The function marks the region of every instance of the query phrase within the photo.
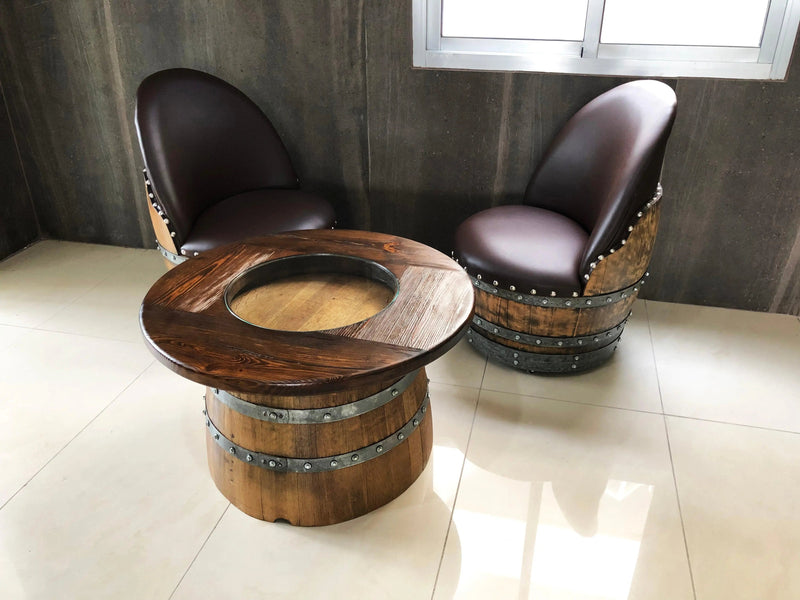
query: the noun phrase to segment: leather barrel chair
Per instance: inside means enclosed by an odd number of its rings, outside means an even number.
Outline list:
[[[497,206],[472,215],[457,228],[453,255],[471,276],[476,296],[475,316],[467,337],[474,347],[495,361],[534,373],[575,373],[596,367],[611,357],[646,276],[658,225],[662,190],[659,180],[665,149],[676,113],[676,96],[670,87],[657,81],[643,80],[623,84],[595,98],[569,120],[546,151],[526,189],[523,204]]]
[[[255,103],[235,87],[212,75],[191,69],[178,68],[157,72],[144,79],[137,90],[135,122],[145,166],[144,174],[149,210],[159,248],[169,267],[215,247],[252,237],[293,230],[329,228],[335,224],[334,210],[326,199],[299,189],[299,181],[286,150],[272,124]]]

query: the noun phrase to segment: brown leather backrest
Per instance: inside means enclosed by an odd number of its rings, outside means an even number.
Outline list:
[[[140,85],[137,92],[135,121],[141,149],[150,179],[160,202],[177,233],[179,244],[184,239],[198,215],[212,204],[230,196],[260,188],[297,188],[298,181],[287,152],[275,129],[256,104],[235,87],[218,78],[203,72],[183,68],[160,71],[148,76]]]
[[[573,116],[558,134],[546,152],[527,188],[524,199],[527,204],[555,211],[576,221],[590,234],[580,262],[580,278],[589,271],[589,263],[619,244],[635,214],[656,192],[666,145],[676,115],[676,95],[668,85],[654,80],[641,80],[620,85],[592,100]]]

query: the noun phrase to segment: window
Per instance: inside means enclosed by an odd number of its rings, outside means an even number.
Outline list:
[[[800,0],[413,0],[414,65],[418,67],[661,77],[711,77],[749,79],[781,79],[785,77],[800,19]]]

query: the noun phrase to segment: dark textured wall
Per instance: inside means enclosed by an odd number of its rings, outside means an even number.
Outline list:
[[[624,79],[556,75],[440,71],[411,69],[411,1],[353,0],[257,0],[142,2],[131,0],[74,0],[69,2],[8,0],[0,5],[0,73],[42,231],[51,237],[137,246],[153,244],[139,177],[140,158],[132,118],[136,85],[146,75],[161,68],[184,66],[210,71],[239,87],[264,109],[284,139],[306,188],[330,195],[346,226],[398,233],[448,250],[452,232],[462,219],[479,209],[519,199],[535,164],[554,133],[581,105]],[[665,196],[663,218],[646,298],[800,314],[800,168],[794,154],[800,137],[800,65],[794,64],[787,83],[702,80],[668,81],[678,92],[679,112],[664,169]]]
[[[16,142],[9,118],[2,85],[0,78],[0,180],[2,187],[0,194],[0,259],[22,248],[39,237],[35,213],[17,150]]]

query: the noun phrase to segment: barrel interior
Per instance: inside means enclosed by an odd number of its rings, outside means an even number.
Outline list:
[[[226,292],[226,304],[234,315],[250,324],[265,328],[289,331],[315,331],[339,328],[368,319],[387,307],[398,293],[398,283],[393,274],[377,263],[360,258],[327,254],[312,254],[288,257],[264,263],[244,273],[231,284]]]

